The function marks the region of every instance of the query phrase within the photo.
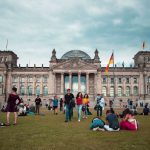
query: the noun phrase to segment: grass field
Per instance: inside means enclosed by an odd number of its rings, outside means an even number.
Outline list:
[[[93,115],[88,117],[88,119],[81,120],[81,122],[77,122],[77,116],[75,111],[74,113],[74,117],[72,121],[68,123],[64,122],[65,118],[64,114],[59,113],[58,115],[53,115],[53,113],[45,110],[41,110],[47,115],[43,116],[31,116],[19,117],[18,121],[18,125],[14,126],[0,128],[0,150],[130,150],[128,149],[137,150],[150,150],[150,116],[144,117],[146,116],[137,116],[137,118],[140,123],[140,128],[137,132],[121,131],[117,132],[95,131],[90,131],[89,126],[93,117],[95,116],[95,111]],[[6,113],[0,113],[0,121],[5,122],[6,118],[5,119]],[[11,115],[11,122],[13,118]]]

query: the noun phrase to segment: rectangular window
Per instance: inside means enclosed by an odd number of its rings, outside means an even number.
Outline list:
[[[126,78],[126,83],[129,84],[129,78]]]
[[[115,83],[114,82],[114,78],[111,78],[111,84]]]
[[[0,95],[4,94],[3,93],[3,89],[4,88],[0,87]]]
[[[3,77],[4,76],[0,75],[0,83],[4,82],[3,81]]]
[[[20,80],[21,83],[24,83],[25,82],[25,78],[23,77],[21,77]]]
[[[106,84],[106,77],[103,78],[103,83]]]
[[[43,82],[46,83],[48,82],[48,77],[43,77]]]
[[[122,82],[121,78],[118,78],[118,83],[121,84]]]
[[[13,78],[12,76],[12,82],[15,83],[13,82],[18,82],[18,77],[14,76]]]
[[[137,83],[137,78],[134,78],[134,83]]]
[[[29,77],[28,80],[28,82],[33,82],[33,78],[31,77]]]
[[[36,80],[37,83],[40,83],[40,77],[37,77]]]

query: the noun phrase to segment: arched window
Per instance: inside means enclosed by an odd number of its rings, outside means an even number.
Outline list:
[[[24,86],[21,86],[20,89],[20,94],[23,95],[25,94],[25,90]]]
[[[40,86],[37,86],[36,89],[36,95],[40,95]]]
[[[3,77],[4,76],[0,75],[0,83],[4,82],[3,81]]]
[[[118,89],[118,96],[122,96],[123,90],[122,92],[122,87],[119,86]]]
[[[128,85],[126,88],[126,96],[130,96],[130,87]]]
[[[29,86],[28,87],[28,95],[31,96],[32,94],[32,89],[33,89],[31,85]]]
[[[134,95],[138,95],[138,87],[136,86],[135,85],[133,90],[135,91],[133,91]]]
[[[105,86],[103,87],[102,88],[102,93],[105,97],[107,95],[107,91]]]
[[[114,95],[114,87],[110,87],[110,96],[113,97]]]
[[[48,87],[46,86],[44,86],[43,91],[43,95],[46,95],[44,96],[48,95]]]

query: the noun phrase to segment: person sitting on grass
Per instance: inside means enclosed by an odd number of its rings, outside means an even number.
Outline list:
[[[150,113],[149,112],[148,104],[146,104],[143,110],[143,115],[147,115],[146,116]]]
[[[124,110],[123,114],[123,118],[121,122],[120,123],[120,129],[125,130],[129,130],[136,131],[138,129],[138,125],[136,119],[135,119],[133,114],[132,111],[131,112],[129,108],[125,109],[127,110]]]
[[[99,117],[95,117],[94,119],[93,117],[92,123],[90,125],[90,129],[94,131],[105,131],[104,128],[105,122]]]
[[[120,130],[119,125],[119,123],[118,118],[113,109],[112,107],[111,109],[106,111],[106,117],[107,125],[104,125],[104,129],[107,131],[119,131]]]

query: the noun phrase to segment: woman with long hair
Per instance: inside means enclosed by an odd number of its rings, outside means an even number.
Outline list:
[[[78,122],[80,122],[81,118],[82,104],[82,93],[80,92],[79,91],[76,97],[76,101],[78,114]]]
[[[88,94],[85,94],[83,100],[83,104],[82,108],[83,114],[83,118],[87,118],[88,112],[88,111],[89,98]]]
[[[17,89],[18,88],[14,87],[13,86],[12,91],[9,95],[7,103],[6,112],[7,110],[7,124],[5,125],[9,126],[10,124],[10,119],[9,121],[10,116],[10,112],[13,112],[14,114],[14,121],[13,125],[16,125],[17,123],[17,104],[18,106],[21,102],[21,100],[17,94]],[[18,100],[18,104],[17,102]]]

